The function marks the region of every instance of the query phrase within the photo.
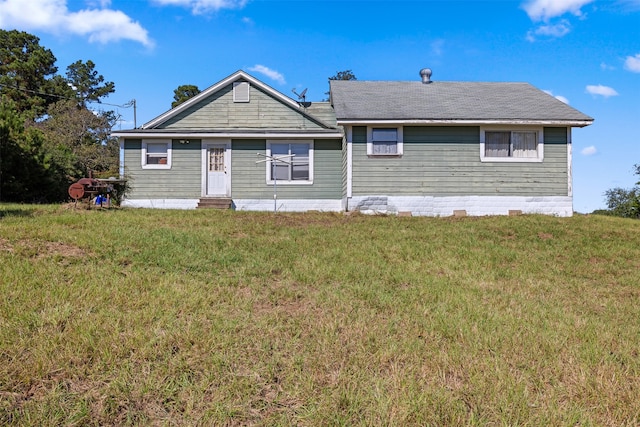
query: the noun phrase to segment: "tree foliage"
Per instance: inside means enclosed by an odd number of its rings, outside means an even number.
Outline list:
[[[328,78],[328,80],[357,80],[357,79],[355,75],[352,71],[353,70],[345,70],[341,71],[338,71],[335,75]]]
[[[58,162],[63,162],[70,178],[81,176],[88,176],[90,172],[103,172],[108,175],[117,175],[118,169],[118,148],[117,141],[109,137],[111,129],[115,123],[116,118],[113,112],[94,112],[78,106],[74,100],[62,100],[48,107],[48,119],[36,125],[44,134],[50,152],[64,155],[58,158]]]
[[[52,88],[61,81],[52,79],[57,70],[55,65],[56,59],[52,52],[39,44],[39,38],[28,33],[15,30],[8,31],[0,30],[0,93],[15,103],[15,107],[20,112],[30,111],[34,117],[42,113],[50,103],[54,102],[56,98],[47,94],[53,93]]]
[[[38,38],[25,32],[0,30],[0,201],[48,202],[65,200],[70,183],[93,172],[99,175],[116,175],[118,171],[118,151],[117,142],[108,136],[116,119],[113,111],[94,111],[88,108],[88,103],[95,102],[115,91],[114,82],[105,82],[104,77],[97,72],[92,61],[78,61],[68,66],[66,76],[57,75],[56,59],[51,51],[41,46]]]
[[[339,71],[334,75],[328,78],[329,81],[334,80],[357,80],[356,76],[355,75],[352,71],[353,70],[342,70],[344,71]],[[326,92],[324,93],[329,97],[330,95],[330,91]],[[325,99],[329,101],[329,98]]]
[[[201,92],[199,88],[195,85],[181,85],[174,90],[174,100],[171,105],[171,108],[174,108],[197,95]]]
[[[635,185],[635,186],[629,189],[625,189],[619,187],[607,190],[605,194],[606,201],[609,214],[622,217],[640,219],[640,180]],[[634,174],[640,177],[640,164],[634,165],[635,170]]]
[[[55,158],[54,154],[45,147],[46,142],[43,133],[33,127],[28,128],[24,126],[25,121],[24,116],[18,113],[14,102],[4,96],[0,105],[0,200],[39,202],[62,200],[67,189],[61,187],[60,182],[66,182],[67,177],[64,168]]]
[[[78,100],[83,106],[89,101],[100,102],[100,99],[115,91],[115,84],[112,82],[104,82],[104,77],[95,70],[95,64],[90,60],[83,63],[80,59],[67,67],[66,75],[68,84],[71,89],[75,93]]]

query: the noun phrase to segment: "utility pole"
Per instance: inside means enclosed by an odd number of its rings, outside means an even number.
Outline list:
[[[131,100],[123,105],[123,106],[128,108],[129,107],[133,106],[134,120],[134,129],[137,128],[137,122],[136,115],[137,111],[136,99],[133,99]]]

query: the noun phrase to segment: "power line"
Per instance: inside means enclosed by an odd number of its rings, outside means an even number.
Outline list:
[[[7,85],[7,84],[0,83],[0,87],[3,87],[29,93],[36,95],[57,98],[67,100],[71,100],[76,101],[79,99],[76,97],[71,97],[53,94],[46,93],[33,90],[16,86]],[[89,100],[85,98],[84,101],[122,108],[129,108],[133,106],[135,107],[135,100],[129,101],[121,105],[117,104],[106,103],[99,100]]]

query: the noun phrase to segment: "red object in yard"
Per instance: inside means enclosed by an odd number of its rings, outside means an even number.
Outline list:
[[[105,179],[95,179],[91,177],[86,178],[81,178],[75,183],[71,184],[68,190],[69,195],[77,202],[78,200],[86,198],[91,201],[95,196],[100,205],[104,202],[110,207],[112,197],[114,193],[116,184],[122,184],[126,183],[126,179],[117,179],[113,178]]]
[[[84,195],[85,193],[84,189],[84,185],[83,185],[78,182],[77,182],[73,184],[72,183],[68,190],[69,195],[75,200],[81,199]]]
[[[82,178],[75,183],[71,184],[68,191],[69,195],[76,201],[85,197],[92,198],[97,195],[110,193],[113,189],[113,186],[103,180],[101,180],[90,178]]]

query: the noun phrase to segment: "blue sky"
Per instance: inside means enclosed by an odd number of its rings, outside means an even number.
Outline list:
[[[596,119],[593,125],[573,132],[574,210],[585,213],[604,206],[603,192],[612,187],[631,187],[639,178],[632,174],[634,164],[640,163],[640,0],[405,1],[217,0],[0,0],[0,28],[27,31],[39,37],[41,44],[54,52],[61,75],[71,62],[93,60],[97,70],[116,85],[116,92],[105,101],[118,106],[136,99],[138,126],[169,109],[174,89],[183,84],[195,84],[202,90],[241,68],[286,95],[308,88],[307,100],[322,100],[328,88],[327,78],[338,71],[351,69],[359,80],[418,80],[420,68],[430,67],[435,81],[527,81]],[[118,128],[133,128],[133,108],[111,107],[123,116]]]

